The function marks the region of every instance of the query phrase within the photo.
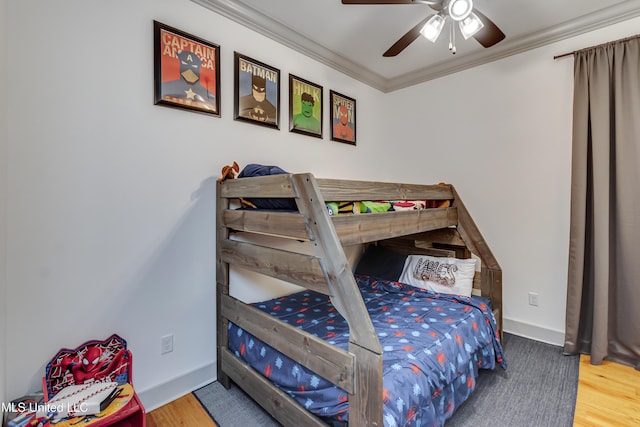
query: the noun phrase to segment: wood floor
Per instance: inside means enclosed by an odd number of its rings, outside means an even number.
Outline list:
[[[216,425],[197,399],[190,393],[170,403],[152,411],[147,414],[147,427],[216,427]]]
[[[576,408],[574,414],[574,427],[596,427],[615,426],[625,427],[640,426],[640,372],[628,366],[606,361],[601,365],[591,365],[589,356],[581,355],[580,369]]]
[[[606,361],[601,365],[596,366],[589,363],[589,357],[582,354],[580,362],[579,380],[576,407],[574,415],[574,427],[625,427],[640,426],[640,372],[630,367]],[[192,394],[188,394],[147,414],[147,427],[215,427],[216,425]]]

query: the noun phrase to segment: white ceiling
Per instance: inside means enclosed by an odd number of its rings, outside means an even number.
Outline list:
[[[373,5],[343,5],[340,0],[191,0],[233,20],[384,92],[388,92],[406,87],[573,36],[631,18],[640,16],[640,0],[474,0],[474,7],[494,22],[507,35],[504,40],[489,48],[484,48],[474,39],[464,40],[457,29],[456,41],[457,53],[453,56],[448,48],[449,38],[445,30],[434,45],[421,36],[396,57],[386,58],[381,55],[403,35],[433,11],[425,4]]]

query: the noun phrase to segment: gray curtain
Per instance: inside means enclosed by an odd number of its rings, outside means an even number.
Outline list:
[[[574,95],[570,241],[565,343],[564,349],[567,354],[583,353],[591,355],[591,363],[598,364],[607,359],[640,368],[640,36],[626,39],[574,52]]]

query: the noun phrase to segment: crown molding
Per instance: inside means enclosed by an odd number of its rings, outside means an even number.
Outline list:
[[[257,32],[285,46],[290,48],[368,85],[384,92],[388,82],[383,76],[365,69],[360,65],[337,53],[326,48],[287,26],[242,3],[231,0],[191,0],[196,3]]]
[[[536,48],[640,16],[640,0],[629,0],[548,28],[541,32],[532,33],[513,39],[507,40],[489,49],[442,62],[393,78],[386,78],[317,43],[282,23],[275,20],[240,2],[229,0],[191,0],[198,4],[257,32],[279,43],[383,92],[391,92],[418,84]]]
[[[542,32],[532,33],[503,42],[493,47],[488,51],[480,51],[451,60],[445,61],[395,78],[387,84],[386,91],[390,92],[411,86],[491,62],[579,35],[640,16],[640,0],[631,0],[548,28]]]

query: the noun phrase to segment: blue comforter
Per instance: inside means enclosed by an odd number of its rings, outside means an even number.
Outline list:
[[[367,276],[355,276],[383,350],[383,417],[385,426],[441,426],[468,397],[475,388],[478,369],[494,369],[498,364],[506,370],[506,364],[491,309],[486,299],[437,294],[396,282],[383,281]],[[229,327],[229,347],[235,354],[271,380],[303,406],[332,425],[346,425],[348,418],[348,394],[344,391],[256,339],[230,322]],[[259,309],[344,349],[348,347],[349,330],[346,322],[333,306],[326,295],[307,290],[295,294],[254,304]]]

